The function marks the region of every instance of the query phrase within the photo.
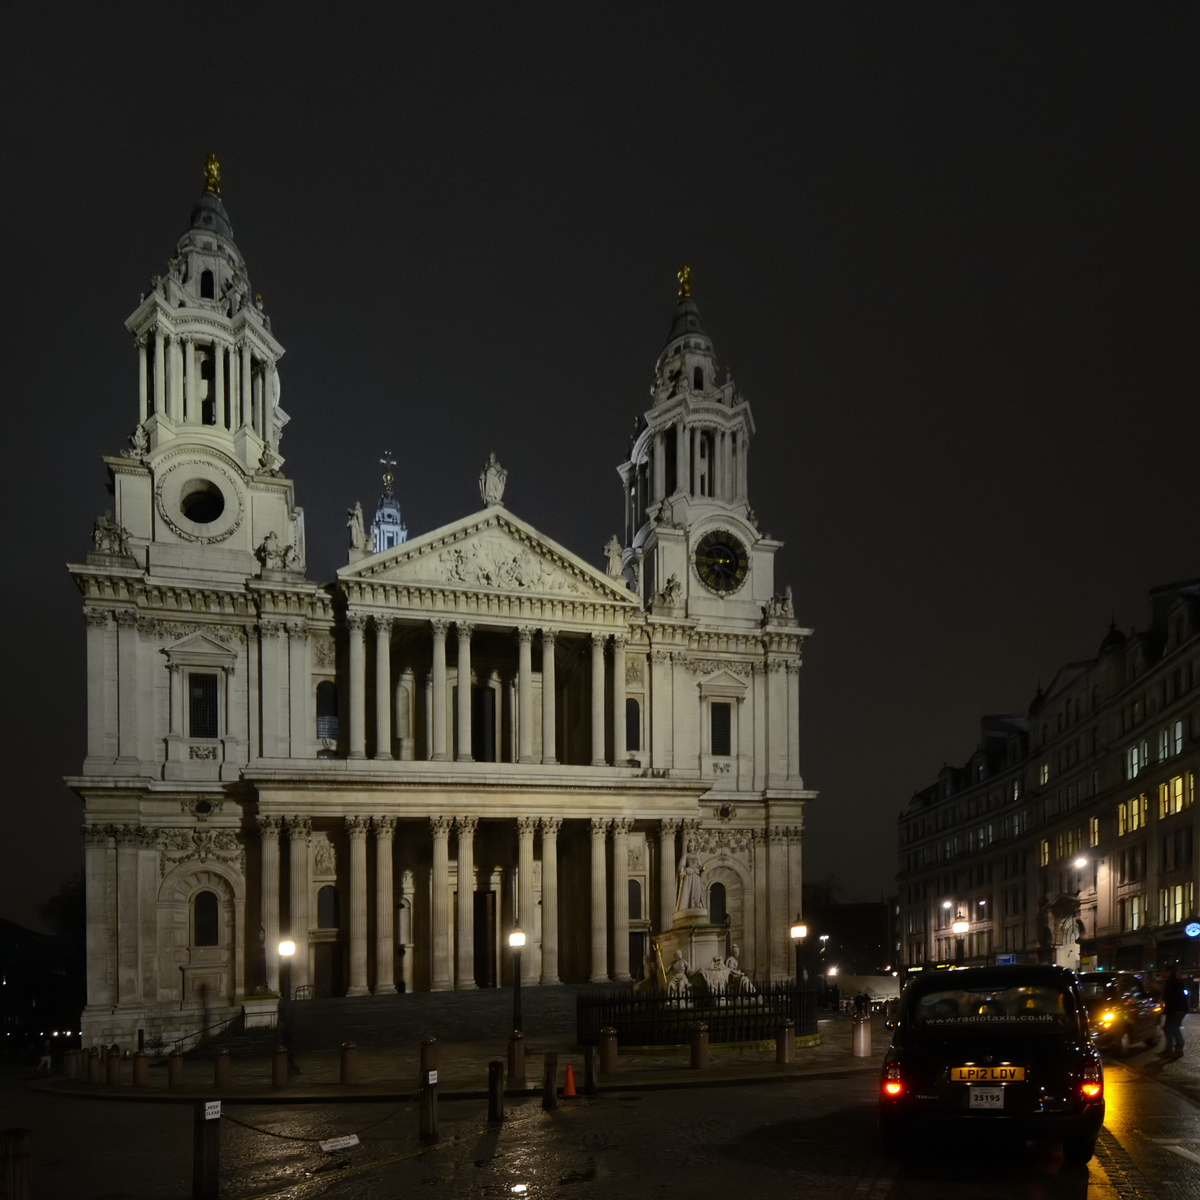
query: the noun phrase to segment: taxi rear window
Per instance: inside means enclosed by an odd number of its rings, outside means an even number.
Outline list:
[[[944,1033],[967,1032],[983,1029],[1030,1031],[1067,1028],[1071,1023],[1074,1006],[1070,995],[1053,985],[1032,985],[990,989],[978,988],[962,989],[949,987],[926,992],[915,999],[909,1011],[909,1025],[915,1032]]]
[[[1110,995],[1113,988],[1113,981],[1109,979],[1096,979],[1082,978],[1081,983],[1083,994],[1086,999],[1102,998]]]

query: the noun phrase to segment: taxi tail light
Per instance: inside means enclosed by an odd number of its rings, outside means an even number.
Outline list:
[[[903,1090],[903,1085],[900,1078],[900,1069],[898,1064],[893,1063],[887,1066],[884,1073],[883,1090],[887,1096],[892,1097],[900,1095]]]
[[[1086,1098],[1093,1100],[1100,1098],[1103,1090],[1103,1083],[1102,1070],[1099,1064],[1094,1062],[1090,1062],[1084,1065],[1082,1076],[1081,1091]]]

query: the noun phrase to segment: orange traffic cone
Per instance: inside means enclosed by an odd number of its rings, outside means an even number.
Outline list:
[[[565,1081],[562,1095],[564,1098],[577,1096],[575,1087],[572,1064],[568,1063],[566,1067]]]

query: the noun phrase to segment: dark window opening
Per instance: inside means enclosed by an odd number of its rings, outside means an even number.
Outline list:
[[[210,524],[222,515],[225,505],[223,494],[216,485],[207,480],[195,479],[184,485],[180,506],[183,516],[197,524]]]
[[[640,920],[642,916],[642,889],[640,881],[636,879],[629,879],[628,884],[628,916],[630,920]]]
[[[215,391],[214,376],[214,362],[213,357],[210,353],[204,352],[199,365],[199,373],[202,386],[200,390],[203,396],[201,403],[201,423],[208,426],[216,425]]]
[[[678,441],[675,429],[671,427],[664,435],[666,439],[664,447],[664,496],[670,496],[675,492],[678,486],[678,458],[677,453]]]
[[[219,942],[219,911],[218,898],[213,892],[205,890],[198,893],[193,901],[194,933],[194,946],[217,946]]]
[[[711,755],[716,756],[729,756],[731,752],[731,704],[721,702],[712,702],[711,707]]]
[[[634,698],[627,698],[625,709],[626,735],[626,749],[630,751],[640,751],[640,702]]]
[[[211,270],[206,269],[201,272],[200,287],[200,292],[201,298],[212,299],[215,297],[215,290],[214,275]]]
[[[332,885],[325,885],[319,889],[317,897],[317,923],[319,929],[338,929],[340,921],[339,898],[336,887]]]
[[[701,391],[704,387],[704,376],[702,367],[698,366],[694,368],[693,379],[693,386],[694,390]]]
[[[497,761],[496,746],[496,736],[495,707],[496,693],[491,687],[472,687],[471,705],[472,709],[472,756],[476,761],[493,762]]]
[[[727,908],[727,895],[725,885],[719,882],[714,882],[709,888],[709,924],[720,925],[726,922],[728,913]]]
[[[189,723],[189,735],[193,738],[213,739],[218,737],[218,676],[214,674],[199,674],[193,673],[188,676],[190,722]]]
[[[318,740],[336,741],[339,734],[338,698],[336,684],[327,680],[317,684],[316,695],[316,735]]]

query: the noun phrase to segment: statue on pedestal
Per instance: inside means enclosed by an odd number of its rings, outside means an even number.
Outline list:
[[[688,840],[680,869],[676,909],[677,914],[688,916],[702,916],[707,918],[707,905],[705,899],[703,879],[703,869],[694,841]]]
[[[489,507],[503,504],[503,496],[507,479],[507,472],[499,463],[494,452],[492,452],[479,477],[480,496],[485,506]]]

